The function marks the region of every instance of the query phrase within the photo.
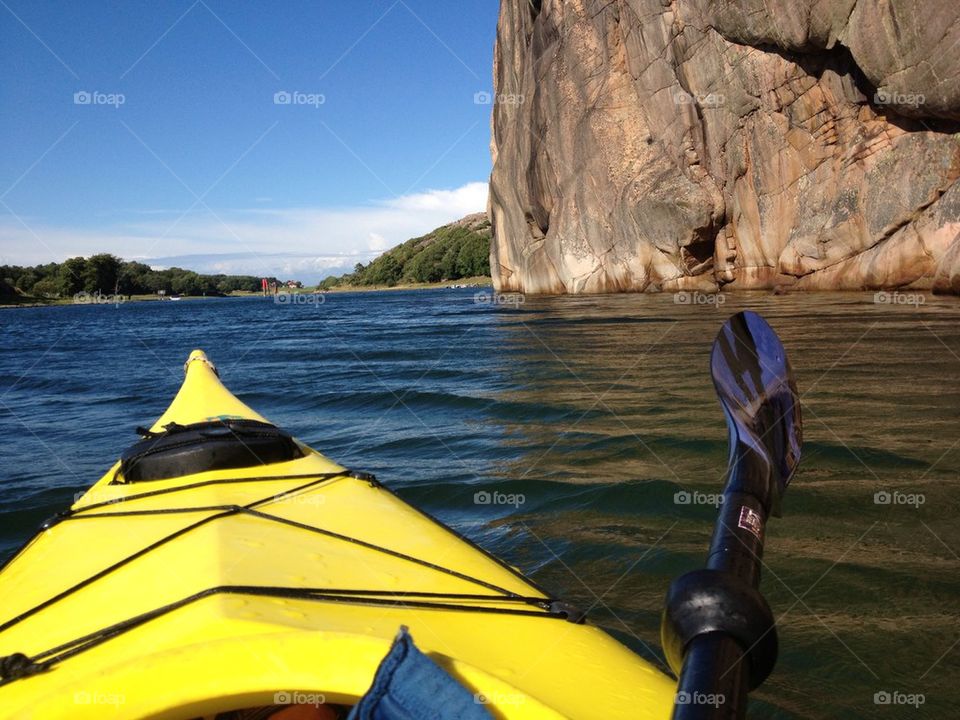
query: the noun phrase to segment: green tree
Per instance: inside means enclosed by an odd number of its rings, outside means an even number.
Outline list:
[[[172,279],[171,284],[171,288],[174,293],[182,295],[200,295],[204,288],[199,275],[192,271],[183,271],[178,268],[179,272]]]
[[[89,293],[96,293],[109,294],[113,293],[118,281],[118,274],[120,267],[120,259],[110,254],[97,254],[90,257],[86,262],[85,270],[83,274],[84,282],[84,289]]]
[[[378,258],[369,265],[365,274],[365,284],[391,286],[396,285],[400,278],[402,270],[402,267],[396,259],[390,254],[385,254]]]
[[[35,297],[45,297],[50,298],[59,296],[61,285],[57,280],[51,277],[39,280],[33,286],[31,292]]]
[[[432,246],[415,257],[405,266],[405,277],[414,282],[424,283],[437,282],[441,279],[441,271],[436,257],[436,253]]]
[[[32,267],[0,265],[0,275],[11,288],[18,287],[22,292],[45,296],[74,295],[82,291],[109,294],[116,290],[123,294],[151,294],[161,290],[172,293],[217,295],[237,290],[260,291],[260,277],[241,275],[203,275],[177,267],[160,270],[154,270],[144,263],[123,260],[109,254],[98,254],[86,259],[79,257],[71,258],[62,263],[49,263]],[[268,282],[278,283],[277,278],[268,278]]]
[[[57,274],[58,291],[60,295],[68,296],[75,295],[84,289],[86,274],[86,260],[81,257],[75,257],[67,260],[60,264]]]
[[[168,279],[160,272],[151,270],[140,277],[140,287],[142,292],[149,294],[154,294],[161,290],[171,291]]]
[[[120,265],[118,272],[119,293],[128,294],[143,294],[151,292],[146,286],[146,278],[152,271],[150,267],[144,263],[128,261],[123,261]]]
[[[490,272],[490,241],[488,237],[476,236],[466,240],[459,248],[456,265],[458,277],[488,276]]]
[[[32,269],[28,268],[22,271],[12,284],[15,287],[25,294],[32,294],[33,286],[41,279]]]

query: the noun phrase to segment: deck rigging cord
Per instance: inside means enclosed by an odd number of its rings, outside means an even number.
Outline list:
[[[452,576],[491,591],[487,594],[453,593],[335,588],[301,588],[278,586],[227,585],[210,587],[31,656],[16,652],[0,658],[0,686],[47,670],[61,662],[144,624],[202,599],[216,595],[241,595],[310,601],[416,608],[420,609],[533,616],[582,623],[586,614],[545,592],[518,571],[420,510],[425,517],[448,530],[541,593],[543,597],[520,595],[493,584],[449,568],[366,541],[261,511],[257,508],[315,488],[334,479],[349,478],[365,482],[391,493],[372,474],[359,471],[344,470],[338,472],[218,479],[140,493],[123,498],[95,503],[59,513],[41,526],[41,533],[67,521],[165,514],[213,513],[174,531],[1,624],[1,633],[135,560],[200,527],[221,519],[244,515],[282,524],[354,544]],[[121,510],[94,513],[90,511],[152,497],[213,485],[284,480],[309,480],[292,488],[240,505],[191,506],[142,510]],[[7,566],[37,538],[39,533],[8,561]],[[482,604],[495,601],[496,606]],[[517,607],[500,607],[512,603]]]

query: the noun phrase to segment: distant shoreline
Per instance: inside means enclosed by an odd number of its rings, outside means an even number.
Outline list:
[[[492,278],[484,276],[479,276],[455,280],[431,283],[423,283],[401,284],[391,286],[381,285],[340,285],[329,288],[324,292],[333,293],[356,292],[391,291],[435,289],[449,288],[453,286],[476,287],[489,287],[492,283]]]
[[[442,289],[455,286],[475,287],[479,288],[491,286],[492,280],[488,277],[473,277],[460,280],[432,283],[405,284],[392,286],[339,286],[322,291],[311,288],[296,288],[284,289],[282,293],[293,294],[303,294],[365,292]],[[20,295],[13,297],[0,297],[0,309],[69,306],[92,304],[110,305],[117,304],[109,295],[101,295],[102,300],[87,302],[77,302],[70,298],[60,298],[42,299]],[[211,298],[239,298],[260,296],[260,292],[250,292],[237,291],[223,295],[200,296],[181,296],[179,300],[195,300]],[[164,298],[154,295],[123,296],[120,304],[131,302],[172,302],[169,297]]]
[[[43,299],[30,296],[19,295],[13,298],[9,297],[0,298],[0,308],[73,306],[78,305],[102,305],[125,304],[129,302],[172,302],[172,298],[153,295],[142,295],[122,296],[118,303],[111,295],[100,295],[102,299],[85,302],[76,301],[72,298],[53,298]],[[177,300],[193,300],[217,297],[225,298],[236,297],[248,297],[260,293],[242,292],[234,292],[225,295],[195,296],[182,296]]]

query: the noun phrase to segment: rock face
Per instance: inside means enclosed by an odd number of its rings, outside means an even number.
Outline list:
[[[444,227],[461,227],[473,231],[478,231],[483,229],[488,224],[489,219],[486,213],[480,212],[467,215],[462,218]]]
[[[937,0],[502,0],[494,65],[496,99],[492,118],[490,215],[494,229],[490,266],[497,289],[535,293],[577,293],[732,288],[861,289],[917,287],[957,293],[960,281],[960,3]]]

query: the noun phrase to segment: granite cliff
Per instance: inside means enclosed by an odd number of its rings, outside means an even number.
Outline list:
[[[495,101],[492,118],[491,271],[497,289],[538,293],[576,293],[730,288],[861,289],[913,287],[960,293],[960,3],[937,0],[502,0],[494,62]]]

